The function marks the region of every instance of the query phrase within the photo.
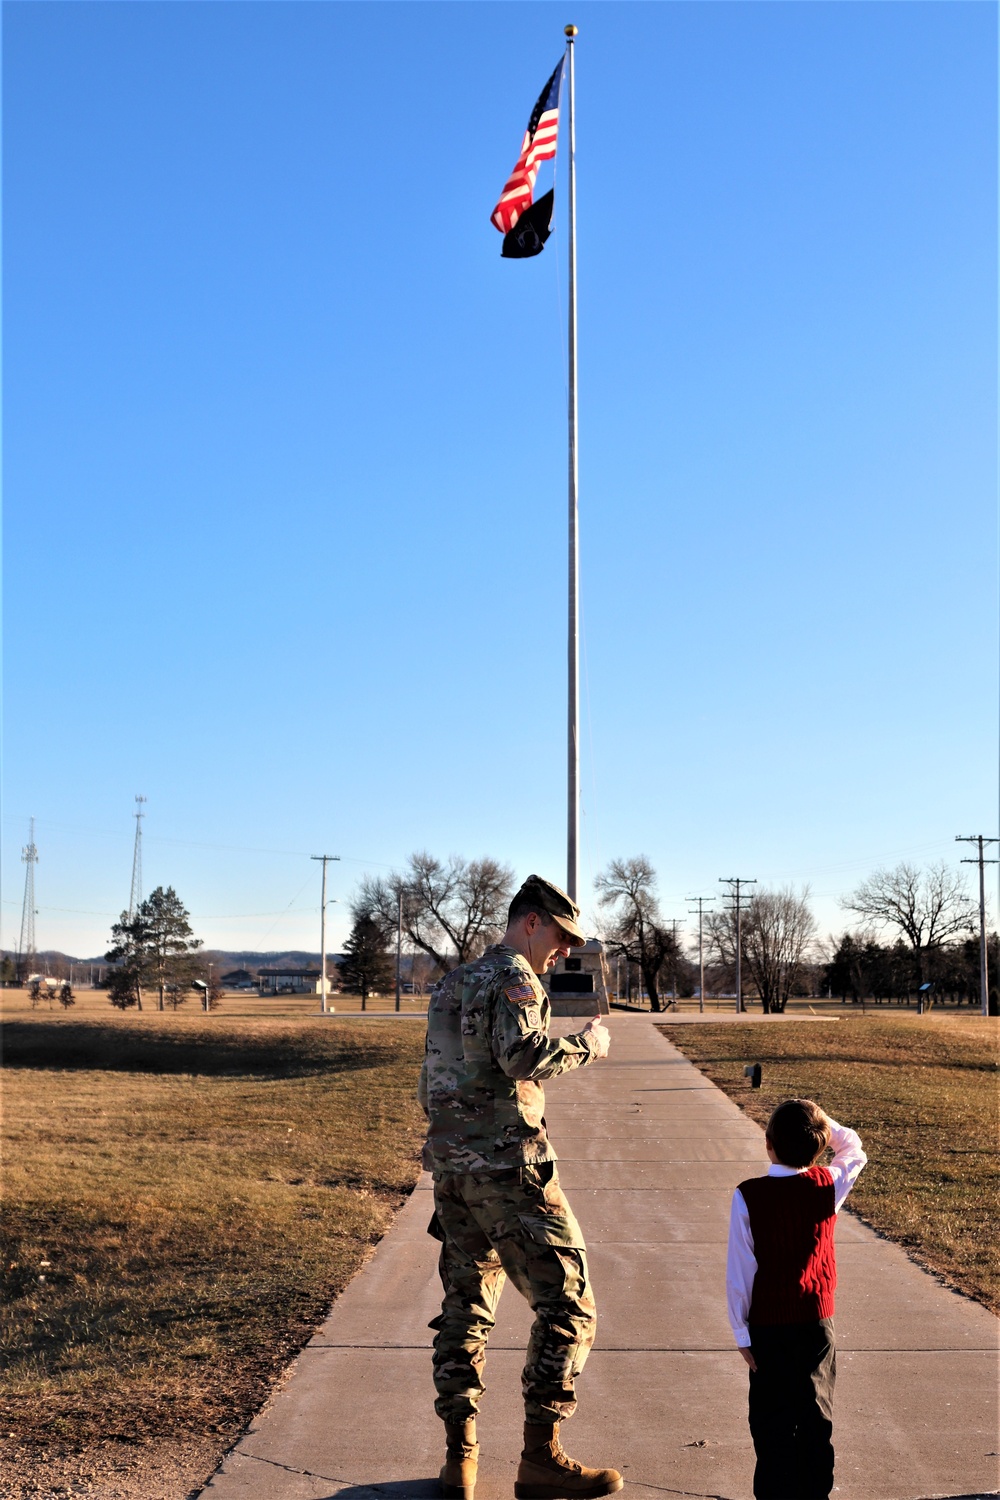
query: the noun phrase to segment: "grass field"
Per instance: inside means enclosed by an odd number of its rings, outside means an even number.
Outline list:
[[[7,992],[4,1034],[5,1234],[2,1249],[0,1448],[7,1462],[3,1495],[19,1498],[74,1490],[109,1500],[159,1500],[192,1492],[269,1392],[276,1377],[377,1242],[415,1179],[422,1122],[413,1094],[424,1026],[395,1016],[317,1018],[312,997],[280,997],[289,1010],[201,1013],[111,1012],[104,994],[86,994],[66,1015]],[[950,1281],[995,1309],[1000,1303],[996,1250],[997,1024],[972,1016],[839,1013],[844,1019],[663,1026],[665,1033],[761,1122],[783,1096],[807,1093],[861,1131],[872,1160],[851,1200],[864,1217]],[[764,1064],[764,1089],[752,1093],[742,1072],[748,1060]]]
[[[998,1021],[970,1015],[869,1015],[848,1014],[842,1022],[660,1026],[666,1036],[762,1125],[784,1097],[809,1097],[861,1135],[870,1160],[850,1198],[850,1206],[871,1225],[904,1247],[913,1257],[965,1293],[1000,1312],[1000,1267],[996,1231],[998,1201]],[[752,1091],[743,1069],[750,1062],[762,1063],[762,1089]]]
[[[320,1019],[319,996],[307,994],[258,995],[254,992],[226,991],[223,995],[220,1007],[210,1015],[224,1019]],[[60,1015],[64,1013],[57,998],[43,998],[33,1007],[27,989],[0,990],[0,1004],[5,1017]],[[71,1016],[116,1015],[105,990],[80,987],[74,990],[74,1005],[66,1012]],[[362,1015],[360,996],[336,993],[328,996],[335,1015]],[[369,997],[364,1014],[389,1015],[395,1012],[394,994]],[[423,1016],[426,1012],[429,996],[401,996],[401,1014]],[[180,1016],[195,1017],[205,1015],[196,994],[192,992],[176,1013]],[[145,994],[143,1012],[132,1009],[124,1014],[136,1018],[156,1013],[156,992]],[[165,1014],[175,1014],[168,1008]]]
[[[130,1445],[210,1437],[219,1452],[264,1400],[273,1380],[380,1238],[417,1175],[422,1122],[414,1094],[424,1029],[406,1020],[251,1021],[157,1013],[119,1017],[106,1011],[100,1016],[36,1014],[11,1018],[4,1027],[5,1214],[0,1348],[3,1355],[2,1442],[23,1468],[34,1451],[43,1456],[113,1441]]]

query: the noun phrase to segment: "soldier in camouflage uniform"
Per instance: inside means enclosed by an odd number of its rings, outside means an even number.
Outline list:
[[[478,959],[449,972],[432,994],[419,1096],[429,1122],[423,1165],[433,1172],[435,1212],[429,1230],[441,1243],[442,1313],[434,1321],[435,1410],[446,1424],[447,1452],[440,1483],[446,1500],[473,1500],[478,1450],[474,1431],[487,1343],[504,1283],[508,1276],[536,1313],[521,1381],[525,1404],[525,1442],[514,1490],[518,1500],[593,1500],[623,1487],[617,1471],[588,1469],[567,1458],[559,1444],[557,1424],[575,1411],[574,1383],[594,1340],[596,1317],[582,1233],[559,1184],[555,1152],[545,1131],[543,1081],[606,1056],[610,1037],[599,1016],[573,1037],[549,1039],[550,1002],[537,977],[585,939],[578,926],[579,909],[561,889],[532,875],[512,900],[505,936]]]

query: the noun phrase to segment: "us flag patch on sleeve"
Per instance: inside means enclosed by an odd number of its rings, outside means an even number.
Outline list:
[[[522,1004],[536,998],[534,988],[530,984],[518,985],[506,989],[504,993],[509,1002],[515,1004]]]

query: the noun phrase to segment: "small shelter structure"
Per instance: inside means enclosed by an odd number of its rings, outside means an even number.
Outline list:
[[[262,995],[270,995],[286,993],[302,994],[318,992],[320,973],[318,966],[313,968],[270,968],[258,970],[258,986]]]
[[[238,968],[222,975],[219,982],[224,989],[230,989],[249,990],[255,988],[255,979],[253,974],[250,970],[243,968]]]

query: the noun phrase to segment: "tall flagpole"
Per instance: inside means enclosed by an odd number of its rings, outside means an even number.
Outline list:
[[[579,28],[570,24],[563,29],[567,39],[568,85],[569,200],[568,410],[568,678],[567,870],[566,889],[572,900],[578,901],[579,826],[579,676],[578,643],[579,625],[577,395],[576,213],[575,150],[575,84],[574,43]]]

